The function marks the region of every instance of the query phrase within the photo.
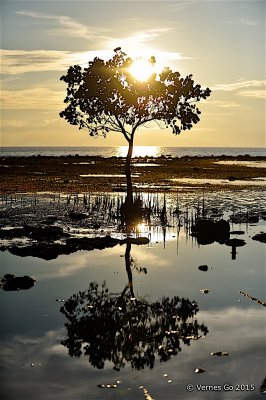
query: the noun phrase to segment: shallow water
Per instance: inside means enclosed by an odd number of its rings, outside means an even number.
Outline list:
[[[261,398],[260,387],[265,375],[265,307],[242,295],[240,290],[258,299],[265,300],[265,245],[251,238],[265,229],[265,222],[260,218],[258,223],[230,224],[231,231],[243,231],[243,234],[230,234],[231,238],[236,237],[246,241],[246,245],[237,249],[236,259],[232,259],[232,248],[216,242],[208,245],[198,245],[196,238],[191,237],[183,216],[178,223],[174,216],[166,227],[154,223],[149,227],[143,223],[138,226],[138,235],[150,238],[148,245],[131,245],[131,249],[125,244],[102,250],[80,251],[48,261],[33,257],[17,257],[6,251],[1,253],[2,275],[9,273],[19,276],[28,275],[36,280],[35,286],[28,290],[14,291],[0,291],[2,320],[1,329],[1,369],[4,399],[60,399],[64,400],[83,399],[145,399],[145,389],[149,392],[151,399],[257,399]],[[196,321],[209,329],[206,335],[199,332],[198,340],[189,339],[189,345],[180,338],[180,348],[177,355],[171,355],[167,361],[160,361],[160,356],[156,353],[153,369],[147,366],[139,370],[132,368],[130,352],[123,368],[118,371],[113,369],[113,362],[106,358],[103,369],[93,368],[88,355],[83,354],[79,357],[69,357],[67,348],[60,343],[67,339],[66,318],[60,310],[70,296],[87,291],[91,282],[96,282],[101,286],[104,280],[111,296],[120,296],[127,286],[129,278],[127,267],[128,259],[131,263],[132,287],[136,300],[128,299],[134,303],[151,305],[165,297],[172,299],[177,296],[198,304],[199,311],[184,323]],[[206,203],[210,207],[214,205],[223,211],[226,220],[233,211],[264,208],[261,192],[244,191],[234,197],[231,193],[210,195]],[[180,208],[192,210],[197,204],[197,197],[192,194],[179,199]],[[110,338],[111,324],[107,325],[108,317],[107,313],[101,324],[106,324],[106,337]],[[132,322],[125,320],[115,338],[125,331],[127,324]],[[128,333],[123,339],[135,344],[135,338]],[[217,351],[228,352],[230,355],[218,356],[210,354]],[[176,322],[182,332],[190,326]],[[168,197],[167,205],[175,204],[177,199]],[[207,272],[197,269],[202,265],[208,265]],[[206,372],[195,374],[195,368],[202,368]],[[111,343],[106,339],[105,345],[112,351]],[[97,315],[101,315],[102,306],[95,310]],[[116,237],[123,237],[121,233],[114,229]],[[202,293],[201,289],[210,289],[207,294]],[[87,325],[89,331],[95,327]]]
[[[266,178],[262,177],[260,178],[255,178],[247,180],[241,179],[235,179],[231,180],[227,179],[212,179],[190,178],[174,178],[168,180],[174,182],[187,184],[195,186],[200,186],[208,184],[209,185],[218,185],[247,186],[266,186]]]

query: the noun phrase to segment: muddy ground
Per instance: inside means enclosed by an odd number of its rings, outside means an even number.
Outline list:
[[[64,193],[109,192],[123,190],[126,180],[122,175],[124,174],[125,158],[119,157],[108,158],[83,156],[70,156],[53,157],[45,156],[19,157],[0,157],[0,169],[1,175],[0,194],[48,192]],[[257,168],[240,165],[224,165],[215,163],[219,161],[229,160],[238,161],[266,161],[266,157],[253,157],[247,156],[230,157],[226,156],[216,157],[190,157],[174,158],[162,156],[158,158],[148,157],[133,158],[132,163],[133,184],[141,190],[160,191],[173,187],[177,183],[168,179],[179,178],[223,179],[228,181],[249,180],[266,176],[266,168],[259,167]],[[233,188],[229,185],[223,185],[223,190]],[[104,176],[85,176],[81,175],[106,175]],[[209,185],[215,190],[215,185]],[[239,184],[235,189],[240,189]]]

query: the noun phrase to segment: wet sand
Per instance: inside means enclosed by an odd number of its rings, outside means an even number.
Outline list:
[[[124,174],[125,158],[119,157],[107,157],[72,156],[52,157],[44,156],[22,157],[1,157],[0,168],[2,178],[0,186],[0,194],[51,192],[56,193],[78,193],[109,192],[123,190],[126,182]],[[266,177],[266,168],[258,164],[256,168],[249,165],[243,165],[241,161],[258,162],[266,162],[266,157],[253,157],[247,156],[230,157],[226,156],[216,157],[188,157],[174,158],[162,156],[158,158],[148,157],[140,157],[132,159],[133,184],[137,190],[156,191],[175,190],[177,186],[176,179],[180,178],[213,180],[217,180],[217,184],[211,184],[205,181],[203,186],[207,186],[209,190],[232,190],[232,183],[239,181],[239,185],[233,186],[234,190],[243,189],[244,185],[240,185],[242,181],[250,182],[248,188],[252,189],[252,179]],[[192,188],[196,183],[185,181],[177,184],[181,189],[188,186]],[[232,165],[217,163],[222,161],[238,161]],[[222,186],[219,182],[220,179],[227,181]],[[256,184],[256,190],[261,187]]]

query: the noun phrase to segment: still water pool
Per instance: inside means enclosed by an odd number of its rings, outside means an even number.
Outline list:
[[[80,251],[48,261],[34,257],[18,257],[7,251],[1,252],[1,275],[9,273],[19,276],[28,275],[36,280],[35,284],[30,290],[10,291],[1,290],[1,391],[3,400],[47,400],[148,399],[152,400],[203,399],[258,399],[262,397],[260,389],[265,376],[265,307],[255,299],[265,300],[265,244],[252,239],[254,235],[264,230],[264,221],[260,219],[257,223],[230,224],[231,231],[243,231],[230,236],[245,240],[246,245],[238,248],[234,258],[232,254],[232,248],[217,242],[200,246],[183,225],[149,227],[142,225],[140,234],[151,239],[147,245],[124,244],[102,250]],[[253,296],[253,301],[242,293]]]

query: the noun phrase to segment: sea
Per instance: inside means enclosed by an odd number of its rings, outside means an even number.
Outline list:
[[[145,156],[152,157],[156,157],[165,156],[169,157],[198,156],[241,156],[245,155],[254,156],[266,156],[265,148],[220,147],[173,147],[151,146],[134,146],[133,157]],[[106,158],[115,156],[118,157],[125,157],[127,153],[127,146],[101,147],[93,147],[90,146],[86,147],[1,147],[1,157],[24,157],[41,155],[42,156],[65,156],[69,155],[90,156],[100,156]]]

